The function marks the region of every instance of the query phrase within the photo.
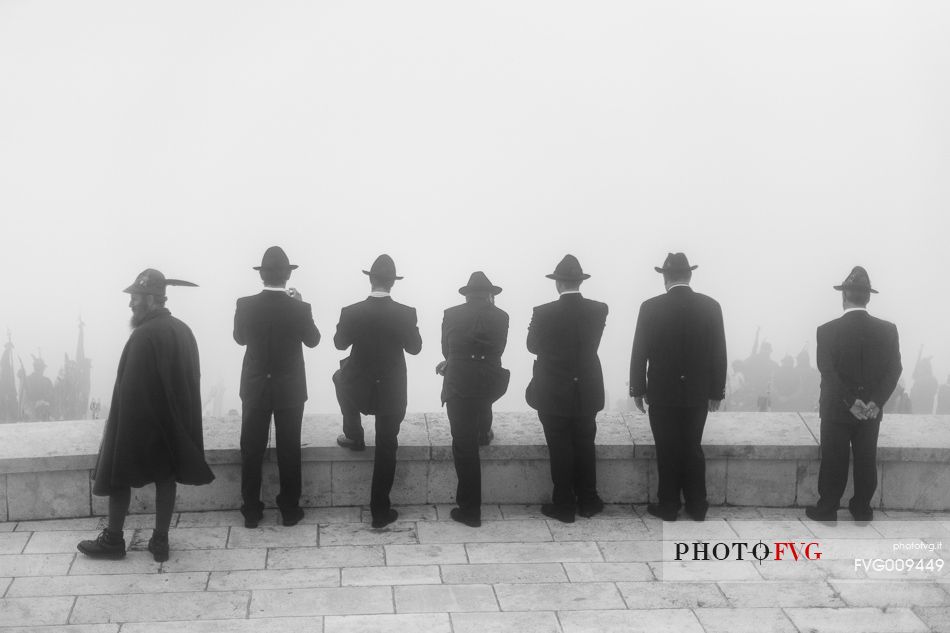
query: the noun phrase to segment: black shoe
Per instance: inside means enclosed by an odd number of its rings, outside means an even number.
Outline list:
[[[855,521],[860,522],[868,522],[873,520],[874,513],[872,508],[868,507],[862,510],[855,510],[849,506],[849,511]]]
[[[564,523],[571,523],[575,522],[575,514],[572,508],[550,503],[552,504],[542,504],[541,511],[545,516],[555,519]]]
[[[696,510],[688,508],[690,507],[685,508],[685,513],[696,522],[701,522],[705,520],[708,510],[708,506],[701,509]]]
[[[244,527],[252,529],[257,527],[263,516],[263,512],[264,506],[262,502],[257,502],[255,510],[250,510],[246,504],[242,506],[240,511],[244,517]]]
[[[486,446],[490,444],[494,437],[493,431],[490,428],[487,433],[479,433],[478,438],[478,444],[481,446]]]
[[[594,501],[583,503],[579,503],[578,508],[578,514],[586,518],[590,518],[598,514],[604,510],[604,503],[598,496]]]
[[[480,517],[465,514],[461,508],[456,507],[451,509],[450,514],[450,518],[455,521],[466,525],[473,528],[477,528],[481,526],[481,522]]]
[[[153,535],[148,543],[148,551],[152,553],[153,557],[156,562],[166,562],[169,558],[169,549],[168,534],[158,534],[153,532]]]
[[[805,508],[805,513],[808,518],[818,522],[833,523],[837,521],[837,511],[822,511],[816,506],[809,506]]]
[[[647,512],[651,515],[661,519],[661,520],[671,522],[676,521],[678,513],[678,510],[674,510],[664,509],[661,505],[647,503]]]
[[[286,510],[287,511],[281,510],[282,518],[282,524],[288,527],[296,525],[305,515],[304,510],[298,506],[298,507]]]
[[[365,441],[361,439],[359,440],[349,438],[342,434],[337,437],[336,441],[338,445],[344,448],[347,448],[353,451],[362,451],[366,449]]]
[[[117,534],[110,532],[108,528],[103,530],[95,540],[83,540],[77,546],[78,550],[91,558],[102,559],[116,560],[124,558],[126,554],[126,544],[121,532]]]
[[[389,509],[386,514],[376,517],[374,516],[372,520],[372,528],[381,528],[394,522],[398,516],[398,512],[394,509]]]

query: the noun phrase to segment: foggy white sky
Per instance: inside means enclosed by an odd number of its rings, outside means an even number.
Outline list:
[[[220,380],[227,388],[225,408],[236,408],[242,349],[230,339],[235,299],[260,289],[254,267],[267,245],[280,244],[299,267],[290,281],[311,304],[324,341],[306,354],[311,412],[338,412],[329,377],[342,356],[330,341],[341,309],[369,292],[363,270],[383,251],[391,254],[404,277],[393,297],[418,309],[424,351],[410,359],[410,411],[438,410],[440,381],[436,376],[442,310],[461,301],[456,289],[478,268],[505,289],[496,302],[512,316],[506,364],[513,372],[511,388],[495,410],[521,410],[532,359],[523,346],[532,306],[556,298],[553,282],[543,278],[566,252],[575,254],[592,277],[581,290],[611,306],[601,351],[611,401],[623,396],[638,305],[663,289],[654,269],[670,250],[683,250],[698,266],[692,285],[723,304],[730,359],[747,357],[757,325],[773,345],[775,361],[807,344],[814,359],[814,327],[840,314],[840,296],[832,290],[856,263],[866,266],[877,289],[870,311],[899,325],[907,383],[922,343],[942,383],[950,370],[947,289],[950,170],[950,5],[943,2],[604,2],[499,1],[479,2],[84,2],[0,0],[0,211],[2,218],[0,329],[9,328],[24,364],[41,347],[54,379],[64,352],[74,354],[78,314],[87,322],[87,354],[93,358],[93,396],[109,401],[119,354],[128,334],[128,296],[120,292],[146,266],[198,283],[199,289],[169,289],[169,308],[192,327],[200,343],[204,391]]]

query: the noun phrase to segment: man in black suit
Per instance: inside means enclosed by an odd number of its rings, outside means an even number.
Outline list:
[[[398,444],[397,435],[407,407],[407,371],[404,352],[419,354],[422,345],[415,309],[396,302],[389,295],[395,280],[404,279],[396,274],[394,261],[384,253],[375,260],[370,270],[362,272],[370,277],[371,292],[367,300],[342,308],[334,340],[336,348],[343,351],[352,345],[350,356],[341,363],[341,369],[334,373],[333,379],[343,418],[343,434],[337,438],[338,445],[357,451],[366,449],[360,414],[375,415],[376,441],[370,503],[373,528],[380,528],[396,520],[398,513],[391,506],[389,495],[393,484]]]
[[[238,299],[234,321],[234,341],[246,347],[242,370],[240,389],[243,407],[241,439],[242,471],[242,510],[247,528],[256,528],[262,516],[264,504],[260,501],[261,473],[271,419],[273,414],[280,481],[280,491],[276,500],[285,526],[296,525],[305,515],[299,504],[302,488],[300,438],[304,403],[308,399],[302,344],[314,348],[321,337],[313,319],[311,307],[294,288],[285,289],[292,270],[297,269],[279,246],[272,246],[265,251],[261,265],[253,268],[259,272],[265,287],[260,294]]]
[[[648,404],[650,425],[655,441],[658,476],[657,503],[646,506],[649,513],[667,521],[675,521],[681,504],[681,491],[687,513],[696,521],[704,520],[708,507],[705,477],[705,460],[701,442],[708,411],[717,411],[724,397],[727,363],[722,312],[719,303],[707,296],[693,291],[689,285],[694,268],[683,253],[669,253],[662,268],[655,267],[663,276],[666,293],[647,300],[641,305],[633,343],[630,372],[629,392],[639,410],[645,413],[644,404]]]
[[[858,265],[835,290],[841,291],[844,315],[817,328],[817,362],[821,377],[819,408],[821,458],[818,482],[819,498],[815,506],[806,508],[806,516],[817,521],[836,522],[839,503],[847,483],[850,451],[854,454],[854,494],[849,503],[849,510],[856,521],[869,521],[874,517],[870,503],[877,486],[876,451],[883,406],[893,392],[902,371],[897,328],[894,324],[869,315],[866,308],[873,290],[866,270]]]
[[[491,404],[505,393],[510,375],[501,365],[501,357],[506,346],[509,323],[508,314],[494,305],[493,297],[503,291],[500,287],[493,285],[481,270],[471,274],[468,284],[458,290],[466,299],[465,303],[445,310],[442,328],[442,352],[445,360],[439,363],[436,372],[444,376],[441,398],[446,405],[452,434],[453,457],[458,479],[456,498],[458,507],[451,510],[450,515],[453,520],[474,527],[480,526],[481,485],[479,449],[479,437],[492,418]]]
[[[533,375],[526,391],[526,402],[538,412],[549,450],[553,486],[552,503],[542,505],[542,514],[566,523],[574,522],[576,512],[588,518],[602,511],[604,505],[596,490],[596,461],[595,457],[596,415],[604,406],[605,398],[602,368],[597,354],[608,312],[607,304],[583,298],[578,289],[582,281],[589,278],[573,255],[566,255],[547,278],[555,280],[559,297],[557,301],[535,307],[527,336],[527,351],[538,355],[533,367]]]

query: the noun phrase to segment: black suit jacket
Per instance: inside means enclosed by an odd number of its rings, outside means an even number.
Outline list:
[[[641,305],[633,343],[630,371],[630,394],[635,397],[646,396],[650,404],[665,406],[707,406],[709,400],[722,400],[724,396],[727,367],[726,347],[721,307],[716,301],[685,286],[675,286],[664,294],[649,299]]]
[[[363,301],[343,308],[334,338],[336,349],[344,350],[352,345],[350,356],[341,363],[340,380],[363,414],[404,414],[407,406],[407,372],[404,351],[414,355],[420,353],[422,343],[417,324],[416,309],[396,302],[389,297],[369,297]]]
[[[508,314],[485,299],[476,299],[445,310],[442,326],[442,354],[447,361],[441,397],[443,403],[454,397],[490,397],[493,401],[502,396],[507,388],[509,372],[501,367],[501,357],[506,346],[509,323]]]
[[[293,299],[283,292],[263,289],[260,294],[238,299],[234,317],[234,339],[238,344],[247,346],[241,371],[241,400],[248,405],[261,404],[265,384],[270,383],[271,405],[276,409],[296,407],[307,401],[307,376],[304,368],[302,344],[314,348],[320,341],[320,333],[313,321],[313,314],[309,303]]]
[[[542,413],[565,416],[594,414],[604,408],[605,401],[603,375],[600,361],[597,353],[608,312],[608,306],[604,303],[584,298],[578,293],[561,294],[557,301],[535,307],[527,336],[527,351],[538,355],[533,367],[533,376],[526,392],[527,404]]]
[[[302,343],[313,349],[319,342],[320,334],[313,320],[310,304],[291,298],[283,292],[265,290],[258,294],[238,299],[235,313],[233,338],[239,345],[247,345],[241,373],[240,395],[244,404],[253,405],[260,404],[266,383],[270,382],[271,404],[275,409],[301,406],[308,398]]]
[[[848,411],[855,400],[860,399],[867,404],[872,401],[882,408],[894,390],[902,371],[897,328],[894,324],[874,317],[862,310],[855,310],[818,327],[817,332],[817,362],[821,377],[819,408],[820,418],[837,421],[858,422]]]

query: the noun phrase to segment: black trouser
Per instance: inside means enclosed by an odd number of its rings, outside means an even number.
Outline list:
[[[285,512],[298,507],[302,489],[300,437],[304,405],[276,409],[266,406],[256,406],[245,403],[243,409],[241,437],[240,442],[242,461],[242,512],[247,516],[260,516],[260,497],[263,460],[267,445],[271,417],[273,414],[280,487],[276,502],[281,511]]]
[[[374,454],[374,467],[371,486],[370,508],[372,516],[376,518],[385,516],[391,507],[390,494],[394,480],[399,428],[405,416],[405,411],[395,413],[375,414],[376,443]],[[339,372],[335,372],[333,379],[343,419],[343,429],[345,437],[356,440],[364,440],[364,432],[359,409],[339,379]]]
[[[821,458],[818,481],[819,499],[816,506],[822,511],[836,511],[847,484],[850,453],[853,452],[854,460],[853,474],[854,484],[854,494],[848,506],[853,512],[863,512],[869,509],[872,498],[877,486],[876,453],[880,421],[838,422],[822,419],[820,426],[820,444]]]
[[[350,439],[360,441],[364,441],[364,432],[361,421],[360,412],[357,406],[353,401],[342,382],[342,375],[339,369],[332,376],[332,380],[334,384],[336,396],[340,407],[343,420],[343,434]]]
[[[681,492],[688,512],[703,514],[708,508],[705,474],[705,458],[701,443],[708,412],[708,406],[674,406],[650,405],[648,410],[651,429],[655,440],[658,476],[657,497],[658,503],[664,510],[677,511],[681,505],[680,496]]]
[[[481,480],[478,436],[486,433],[485,420],[490,424],[492,418],[491,401],[487,398],[451,398],[446,403],[447,413],[451,427],[453,459],[458,479],[456,497],[456,502],[464,514],[480,518],[481,492]]]
[[[598,499],[596,488],[596,463],[594,442],[596,435],[596,414],[569,416],[562,416],[539,412],[538,415],[542,425],[549,451],[551,474],[553,484],[552,503],[572,511],[577,503],[581,505],[592,503]]]

